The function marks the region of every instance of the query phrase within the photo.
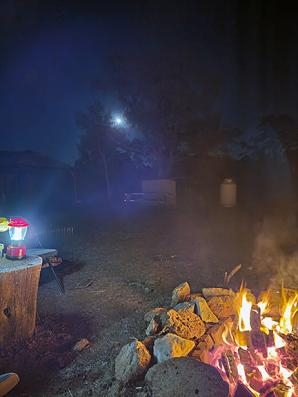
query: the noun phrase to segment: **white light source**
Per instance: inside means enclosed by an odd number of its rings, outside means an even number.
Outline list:
[[[125,116],[120,113],[112,113],[111,118],[111,125],[115,128],[120,128],[118,129],[127,128],[127,122]]]

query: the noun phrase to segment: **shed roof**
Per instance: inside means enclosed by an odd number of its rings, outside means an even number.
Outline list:
[[[28,150],[24,151],[0,151],[0,168],[15,167],[22,167],[45,168],[66,169],[70,169],[71,167],[65,163],[55,159],[53,159],[43,154],[33,151]]]

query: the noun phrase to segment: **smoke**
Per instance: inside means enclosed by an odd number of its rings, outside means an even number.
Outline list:
[[[260,229],[257,233],[254,244],[254,248],[252,258],[252,265],[254,270],[260,277],[262,281],[264,281],[272,287],[280,287],[282,283],[288,288],[297,288],[298,282],[298,233],[294,215],[280,212],[282,214],[267,216],[264,220]]]

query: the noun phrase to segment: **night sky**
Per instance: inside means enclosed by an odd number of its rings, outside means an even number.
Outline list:
[[[188,48],[196,52],[201,63],[218,75],[222,82],[221,93],[215,109],[221,113],[224,125],[245,128],[251,127],[263,113],[287,113],[295,115],[298,109],[298,43],[297,13],[293,2],[263,1],[186,1],[182,2],[150,1],[110,1],[106,3],[98,1],[74,1],[0,0],[0,48],[1,52],[0,85],[1,150],[36,150],[70,163],[75,160],[79,132],[75,124],[75,112],[84,110],[97,94],[95,81],[109,77],[108,60],[110,56],[122,54],[132,57],[146,55],[156,51],[175,50],[179,59],[180,49]],[[113,111],[122,110],[107,96],[104,100]]]

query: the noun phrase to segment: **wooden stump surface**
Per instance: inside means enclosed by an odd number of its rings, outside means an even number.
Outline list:
[[[11,260],[4,258],[0,258],[0,347],[26,339],[32,336],[35,328],[37,299],[38,288],[40,273],[42,262],[42,258],[35,256],[33,257],[28,257],[22,260]]]

